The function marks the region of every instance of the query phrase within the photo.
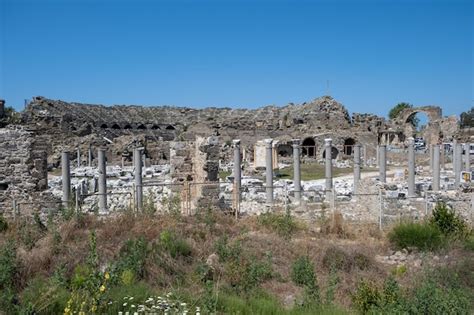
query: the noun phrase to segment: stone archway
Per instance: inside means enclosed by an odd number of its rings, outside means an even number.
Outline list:
[[[404,136],[409,137],[416,135],[416,130],[410,123],[410,118],[418,113],[423,113],[427,116],[428,120],[426,127],[423,131],[423,137],[427,142],[427,144],[439,143],[440,126],[439,123],[442,118],[442,109],[437,106],[424,106],[420,107],[407,108],[401,111],[397,119],[398,124],[401,125],[404,131]]]
[[[314,158],[316,154],[316,144],[314,139],[310,137],[304,139],[301,146],[302,148],[302,155],[305,156],[312,157]]]

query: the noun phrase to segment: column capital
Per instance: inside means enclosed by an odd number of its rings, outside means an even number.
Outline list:
[[[241,140],[239,139],[235,139],[233,140],[232,141],[233,145],[236,146],[240,146]]]
[[[325,140],[324,138],[325,144],[325,146],[331,146],[332,144],[332,139],[330,138],[326,138]]]
[[[301,143],[301,140],[299,139],[292,139],[292,143],[293,147],[299,147]]]
[[[273,139],[265,139],[264,142],[265,143],[267,148],[271,147],[269,148],[271,148],[273,143]]]

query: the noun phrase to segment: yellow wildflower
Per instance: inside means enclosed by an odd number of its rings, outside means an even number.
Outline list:
[[[100,292],[104,292],[106,288],[104,285],[101,285],[100,290]]]
[[[105,274],[105,279],[108,280],[110,279],[110,275],[107,271]]]

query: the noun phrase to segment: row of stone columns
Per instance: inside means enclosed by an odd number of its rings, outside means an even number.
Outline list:
[[[106,161],[105,149],[98,149],[98,186],[99,208],[99,213],[105,213],[107,210],[107,184]],[[69,152],[65,151],[61,154],[62,178],[62,203],[64,208],[67,208],[71,206],[71,184],[70,161]],[[134,149],[134,166],[135,188],[135,198],[137,209],[142,211],[143,205],[143,194],[142,171],[142,153],[140,149]],[[91,151],[89,151],[89,157],[93,156],[92,155]],[[78,149],[78,157],[81,155]]]
[[[77,168],[81,167],[81,153],[80,148],[77,148],[77,150],[76,154],[77,154],[76,158],[76,162]],[[89,146],[88,151],[88,166],[91,167],[92,167],[92,148],[93,147]]]

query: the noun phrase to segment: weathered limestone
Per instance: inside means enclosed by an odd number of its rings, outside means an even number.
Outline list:
[[[236,212],[236,216],[238,216],[240,204],[241,196],[241,168],[240,145],[240,139],[237,139],[233,140],[234,151],[234,155],[233,159],[234,165],[233,173],[234,177],[234,185],[233,189],[234,193],[234,208]]]
[[[135,189],[135,199],[137,210],[140,211],[143,209],[143,193],[142,172],[142,154],[141,149],[138,148],[134,149],[134,167]]]
[[[432,190],[435,191],[439,191],[440,189],[440,146],[438,145],[434,145],[433,148],[433,173]]]
[[[434,156],[433,144],[430,144],[429,147],[429,156],[430,154],[429,161],[429,169],[432,173],[433,172]]]
[[[380,145],[378,149],[379,153],[379,178],[380,182],[385,183],[386,183],[386,145]]]
[[[272,151],[273,151],[272,147],[273,141],[272,139],[267,139],[265,140],[266,150],[266,200],[268,204],[272,204],[273,202],[273,155]]]
[[[98,158],[99,178],[98,182],[99,208],[99,213],[106,213],[107,211],[107,195],[106,172],[106,161],[105,150],[103,149],[99,149],[98,152]]]
[[[464,149],[465,155],[464,153],[465,165],[465,171],[468,172],[470,171],[470,144],[468,143],[466,144],[464,144]]]
[[[77,164],[77,168],[81,167],[81,157],[80,148],[77,148],[77,158],[76,156],[77,162],[76,160]]]
[[[325,139],[325,187],[327,191],[331,190],[333,188],[332,167],[332,139],[328,138],[329,139]]]
[[[459,187],[461,178],[462,164],[462,144],[456,142],[454,148],[454,154],[455,152],[454,159],[454,168],[455,184],[456,188]]]
[[[414,142],[414,138],[410,137],[408,140],[408,197],[414,197],[415,195],[415,157]]]
[[[300,157],[300,140],[298,139],[293,139],[293,155],[294,163],[293,168],[294,174],[293,178],[294,186],[294,195],[297,203],[300,204],[301,202],[301,178]]]
[[[62,169],[62,204],[65,209],[70,207],[71,206],[70,201],[71,203],[71,188],[70,167],[69,152],[65,151],[61,153]]]
[[[357,143],[354,147],[354,183],[353,190],[355,195],[358,194],[359,186],[359,182],[361,178],[361,172],[360,174],[361,168],[361,145]]]

